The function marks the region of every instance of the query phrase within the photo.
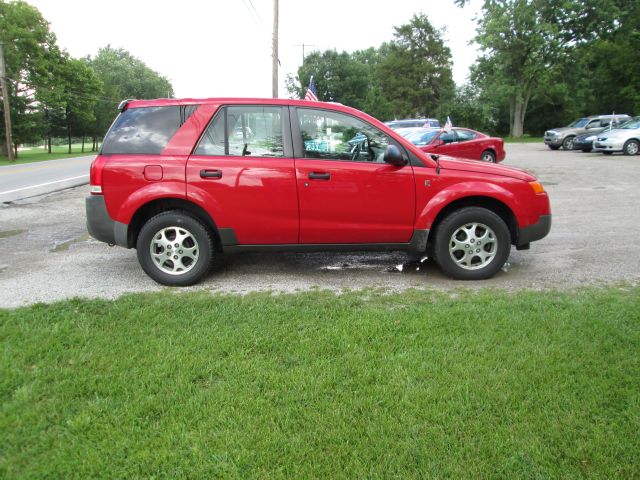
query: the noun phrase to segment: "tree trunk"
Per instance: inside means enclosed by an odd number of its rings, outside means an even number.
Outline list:
[[[14,159],[17,159],[18,157],[18,143],[14,143]]]
[[[524,102],[522,97],[519,93],[515,99],[513,111],[513,114],[511,130],[511,137],[515,138],[519,138],[523,136],[524,110]]]
[[[68,137],[68,153],[71,154],[72,152],[72,146],[71,148],[72,142],[71,133],[70,128],[67,129]]]
[[[85,145],[85,136],[83,133],[82,138],[82,145],[81,152],[84,153]]]
[[[50,133],[47,137],[47,150],[50,155],[52,152],[52,142]]]

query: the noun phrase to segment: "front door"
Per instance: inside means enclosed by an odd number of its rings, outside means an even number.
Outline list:
[[[415,190],[412,166],[396,167],[383,162],[384,152],[392,139],[371,125],[349,115],[328,110],[307,108],[296,108],[292,119],[294,147],[296,151],[295,169],[298,187],[300,218],[300,244],[402,243],[409,242],[412,236],[415,213]]]

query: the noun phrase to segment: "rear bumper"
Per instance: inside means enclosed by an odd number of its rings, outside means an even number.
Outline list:
[[[539,240],[545,237],[549,232],[551,227],[552,215],[541,215],[537,223],[524,227],[519,230],[517,246],[523,246],[528,244],[533,241]]]
[[[86,197],[85,201],[87,221],[87,229],[90,235],[97,240],[113,245],[128,247],[127,237],[128,231],[128,225],[113,220],[109,215],[106,206],[104,196],[100,195],[91,195]]]

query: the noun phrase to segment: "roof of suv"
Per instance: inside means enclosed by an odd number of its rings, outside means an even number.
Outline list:
[[[321,106],[325,107],[327,106],[349,108],[339,103],[329,102],[320,102],[291,99],[265,98],[255,98],[213,97],[211,98],[182,98],[178,99],[174,98],[147,99],[143,100],[132,99],[121,102],[121,109],[126,108],[135,108],[165,106],[182,105],[222,104],[227,104],[231,103],[238,104],[249,104],[280,105]]]

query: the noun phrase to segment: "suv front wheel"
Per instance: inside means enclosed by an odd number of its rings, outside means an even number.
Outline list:
[[[569,136],[565,138],[562,143],[562,146],[564,150],[573,150],[573,145],[575,137],[576,136]]]
[[[506,224],[498,215],[491,211],[480,207],[465,207],[448,215],[438,226],[435,235],[435,245],[434,252],[436,261],[445,274],[459,280],[477,280],[489,278],[496,274],[502,267],[509,256],[511,243],[509,230]]]
[[[136,246],[138,259],[142,268],[152,279],[161,284],[169,286],[185,286],[195,284],[208,272],[213,260],[214,246],[210,232],[198,219],[183,211],[174,210],[161,213],[149,219],[143,226],[139,233]]]

